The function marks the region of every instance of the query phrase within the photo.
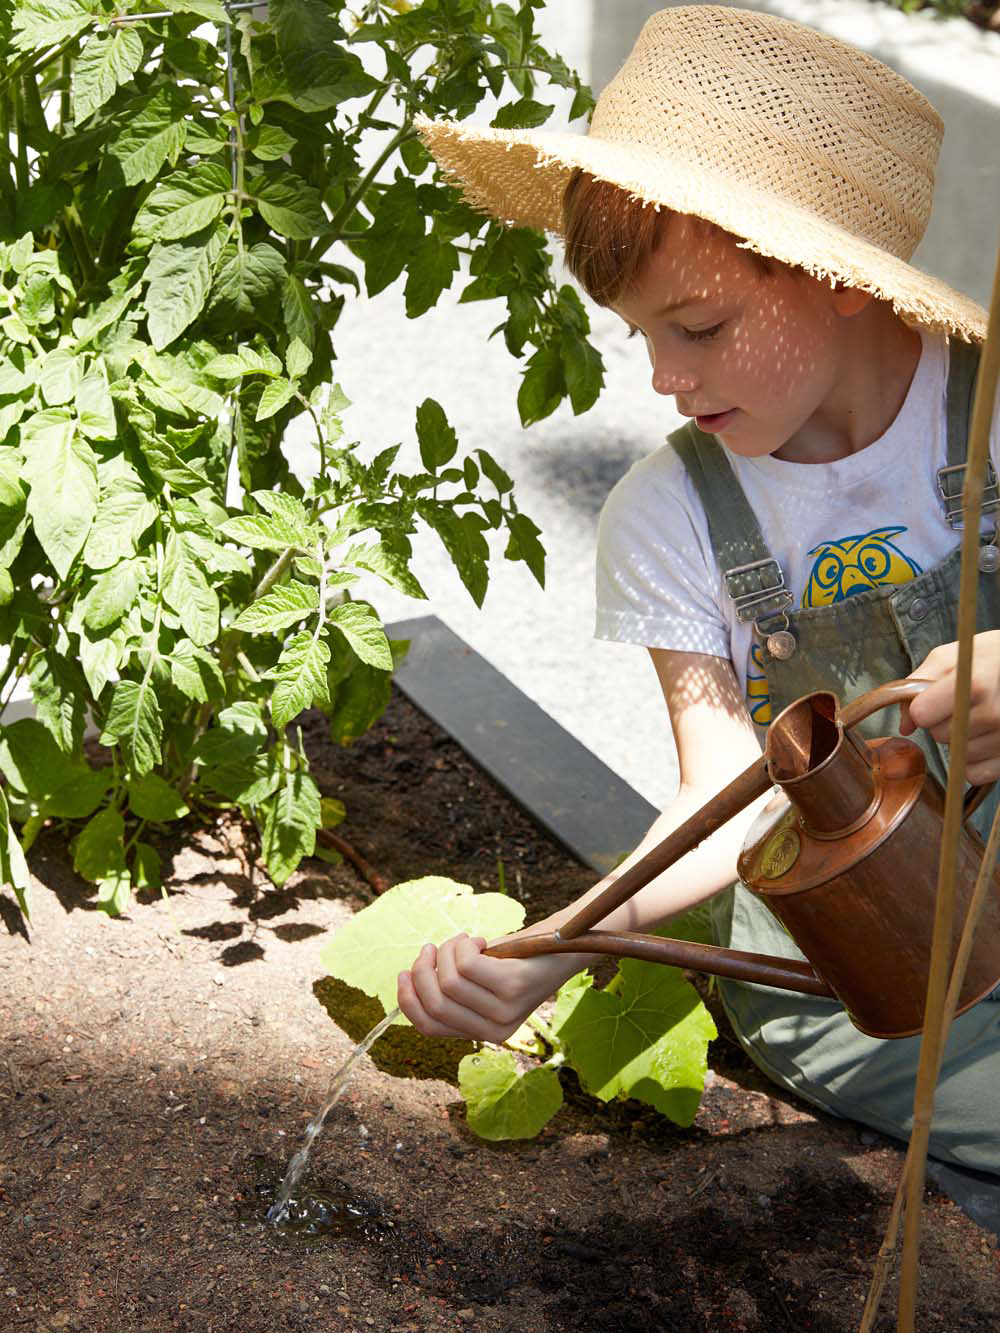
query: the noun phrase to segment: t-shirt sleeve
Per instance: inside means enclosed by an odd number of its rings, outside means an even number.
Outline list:
[[[730,657],[729,630],[718,604],[719,574],[712,554],[704,513],[688,485],[685,471],[670,446],[636,464],[615,486],[604,505],[599,521],[596,568],[596,638],[680,651]]]

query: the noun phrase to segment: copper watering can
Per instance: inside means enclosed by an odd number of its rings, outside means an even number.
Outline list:
[[[922,1031],[944,805],[944,789],[927,770],[924,754],[914,742],[897,736],[866,741],[851,729],[878,709],[913,698],[930,682],[908,679],[881,686],[841,708],[834,693],[809,693],[786,708],[770,725],[763,757],[582,909],[557,932],[501,941],[487,951],[497,957],[525,957],[558,952],[591,952],[633,957],[840,1000],[858,1029],[879,1038],[906,1037]],[[591,927],[774,785],[781,789],[751,827],[737,863],[741,880],[777,917],[810,962],[756,954],[627,931],[600,931]],[[964,1012],[1000,982],[1000,869],[976,935],[957,1011]],[[964,825],[959,851],[955,946],[985,848],[976,833]],[[965,814],[967,819],[993,783],[967,792]]]

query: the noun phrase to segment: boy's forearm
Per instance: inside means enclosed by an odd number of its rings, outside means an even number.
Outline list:
[[[663,872],[600,923],[602,929],[646,930],[707,900],[736,880],[736,862],[749,826],[761,807],[771,797],[769,793],[732,819],[679,861]],[[584,903],[595,897],[704,805],[704,793],[687,791],[682,788],[673,802],[656,820],[643,840],[622,863],[579,898],[531,927],[533,933],[553,931],[573,916]]]

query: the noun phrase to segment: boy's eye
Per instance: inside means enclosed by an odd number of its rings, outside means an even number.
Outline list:
[[[725,321],[721,321],[715,325],[705,329],[697,330],[685,328],[683,332],[688,339],[694,341],[704,341],[709,340],[718,335],[725,325]]]

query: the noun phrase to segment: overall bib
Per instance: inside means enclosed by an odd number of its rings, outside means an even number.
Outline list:
[[[792,610],[779,566],[769,553],[752,510],[720,444],[691,425],[669,437],[697,488],[708,519],[714,552],[741,617],[754,620],[774,716],[795,699],[815,690],[833,690],[844,702],[886,681],[909,675],[935,646],[956,640],[961,549],[906,583],[873,588],[826,606]],[[909,1138],[920,1038],[878,1040],[855,1029],[838,1001],[720,979],[721,995],[733,1028],[750,1057],[772,1079],[832,1113],[862,1122],[899,1139]],[[953,1023],[938,1086],[930,1147],[933,1156],[1000,1174],[1000,987]],[[718,944],[768,954],[802,958],[787,932],[760,900],[738,883],[712,901],[713,933]],[[961,493],[971,398],[978,358],[977,348],[952,342],[947,393],[947,469],[938,475],[943,497],[954,511]],[[977,631],[1000,628],[1000,573],[979,574]],[[944,784],[948,761],[928,734],[918,729],[910,738],[924,749],[932,773]],[[869,736],[893,734],[898,724],[898,710],[879,712],[859,726]],[[970,821],[985,840],[1000,797],[999,783]],[[777,628],[792,632],[795,642],[791,656],[781,661],[767,650],[767,635]]]

